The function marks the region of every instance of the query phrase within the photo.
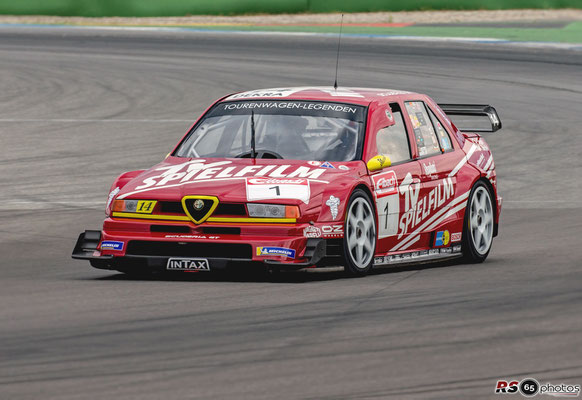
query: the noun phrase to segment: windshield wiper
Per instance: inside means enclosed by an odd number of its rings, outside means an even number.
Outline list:
[[[251,158],[255,159],[256,158],[255,139],[255,126],[254,115],[254,111],[251,111]]]

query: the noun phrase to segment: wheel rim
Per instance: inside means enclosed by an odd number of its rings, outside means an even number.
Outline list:
[[[363,198],[359,197],[353,201],[349,209],[347,219],[347,242],[348,252],[352,261],[358,269],[365,269],[368,265],[373,257],[375,240],[375,230],[374,215],[369,204]]]
[[[475,250],[481,255],[486,254],[489,250],[492,241],[493,231],[493,210],[489,193],[485,188],[481,186],[475,190],[471,201],[470,216],[470,227],[471,237]]]

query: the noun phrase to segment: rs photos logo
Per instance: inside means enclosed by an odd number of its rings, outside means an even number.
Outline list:
[[[516,380],[498,380],[496,385],[495,394],[512,394],[519,393],[525,397],[533,397],[537,395],[547,395],[557,397],[566,397],[573,398],[579,396],[581,389],[580,385],[564,384],[565,383],[557,384],[547,383],[541,384],[536,380],[532,378],[527,378],[520,381]]]

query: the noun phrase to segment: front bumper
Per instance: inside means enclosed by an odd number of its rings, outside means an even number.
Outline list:
[[[128,266],[135,266],[153,269],[165,269],[170,258],[202,258],[207,259],[212,269],[222,269],[233,263],[263,262],[270,265],[291,268],[301,268],[315,265],[327,256],[327,240],[323,238],[256,236],[252,238],[228,237],[233,235],[181,235],[175,234],[134,236],[136,233],[118,232],[112,233],[97,231],[86,231],[80,234],[72,254],[73,259],[89,260],[92,266],[102,269],[121,269]],[[266,249],[284,249],[288,255],[264,254]],[[119,243],[119,249],[101,249],[102,242]]]

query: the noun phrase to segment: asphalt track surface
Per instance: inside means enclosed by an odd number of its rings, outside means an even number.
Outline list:
[[[210,102],[226,93],[254,88],[332,84],[336,39],[307,36],[126,32],[104,30],[3,28],[0,36],[0,399],[299,399],[459,399],[494,398],[496,379],[533,377],[542,382],[582,384],[581,164],[582,52],[495,45],[394,41],[370,38],[345,38],[340,66],[339,85],[397,88],[427,93],[440,102],[491,103],[498,109],[506,129],[486,137],[494,152],[501,194],[505,200],[500,231],[488,260],[482,265],[445,264],[380,270],[362,279],[346,279],[336,272],[286,273],[274,278],[257,271],[233,271],[221,274],[188,274],[175,278],[132,279],[120,274],[92,269],[86,262],[74,261],[69,256],[79,231],[100,227],[107,190],[118,172],[148,167],[161,160]]]

